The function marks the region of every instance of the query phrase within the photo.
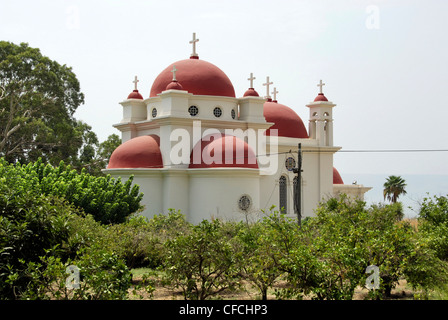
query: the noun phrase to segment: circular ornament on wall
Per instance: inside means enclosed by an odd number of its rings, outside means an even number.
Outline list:
[[[238,203],[238,205],[239,209],[245,212],[246,212],[250,209],[252,205],[252,201],[249,195],[243,195],[239,198]]]
[[[292,171],[296,166],[296,162],[294,158],[292,157],[288,157],[285,162],[285,166],[288,171]]]

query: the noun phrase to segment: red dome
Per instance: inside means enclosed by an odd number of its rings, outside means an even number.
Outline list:
[[[314,100],[314,102],[323,101],[328,101],[328,100],[324,95],[323,93],[319,93],[317,97]]]
[[[333,167],[333,184],[344,184],[344,183],[339,173],[336,168]]]
[[[163,168],[162,156],[159,148],[160,142],[160,138],[156,135],[151,135],[147,136],[142,136],[131,139],[117,147],[112,154],[107,169],[125,168]]]
[[[143,100],[143,96],[137,91],[139,90],[133,90],[133,92],[132,92],[128,95],[127,99],[139,99]]]
[[[270,136],[270,129],[278,129],[278,136],[297,138],[309,138],[307,131],[300,117],[296,114],[294,110],[284,105],[272,101],[268,101],[264,103],[263,113],[267,122],[272,122],[275,124],[266,131],[266,135]]]
[[[183,88],[181,84],[177,81],[172,81],[171,83],[167,85],[166,90],[183,90]]]
[[[245,97],[248,96],[257,96],[258,98],[259,94],[253,89],[255,88],[249,88],[244,94],[243,96]]]
[[[174,64],[177,70],[176,75],[176,79],[182,84],[183,90],[185,90],[196,95],[207,95],[220,96],[235,97],[235,93],[234,88],[230,80],[223,71],[211,63],[198,59],[186,59],[175,62],[166,68],[158,75],[153,84],[150,93],[150,97],[155,97],[161,92],[166,90],[167,86],[172,82],[173,77],[172,70]]]
[[[258,169],[258,165],[256,156],[251,147],[244,141],[234,136],[222,134],[212,134],[205,137],[195,145],[190,156],[190,163],[189,168],[206,168],[229,167],[234,167],[253,168]],[[221,154],[215,154],[216,152]]]

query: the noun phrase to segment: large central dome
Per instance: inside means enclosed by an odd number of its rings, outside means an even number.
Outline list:
[[[197,59],[185,59],[173,63],[166,68],[158,75],[153,84],[150,93],[150,97],[155,97],[161,92],[166,90],[167,86],[172,82],[173,76],[172,72],[174,64],[177,70],[176,73],[176,79],[181,85],[183,89],[195,95],[207,95],[218,96],[235,97],[235,90],[230,80],[224,72],[216,66],[203,60]]]

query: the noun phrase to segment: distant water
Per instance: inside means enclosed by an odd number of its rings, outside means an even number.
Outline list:
[[[428,194],[431,196],[437,195],[438,196],[448,196],[448,175],[400,175],[405,181],[407,185],[406,188],[407,194],[400,197],[399,201],[403,203],[403,207],[405,211],[405,216],[409,218],[418,216],[419,205]],[[382,202],[386,202],[383,197],[383,186],[389,174],[356,174],[344,173],[340,172],[345,184],[350,184],[354,181],[367,187],[374,187],[365,194],[365,201],[369,204]]]

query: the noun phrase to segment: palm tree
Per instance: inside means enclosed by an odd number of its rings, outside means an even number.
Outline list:
[[[407,193],[405,189],[406,185],[405,180],[399,176],[395,176],[391,175],[392,176],[389,176],[384,184],[384,188],[383,193],[384,198],[393,203],[397,202],[399,196]]]

